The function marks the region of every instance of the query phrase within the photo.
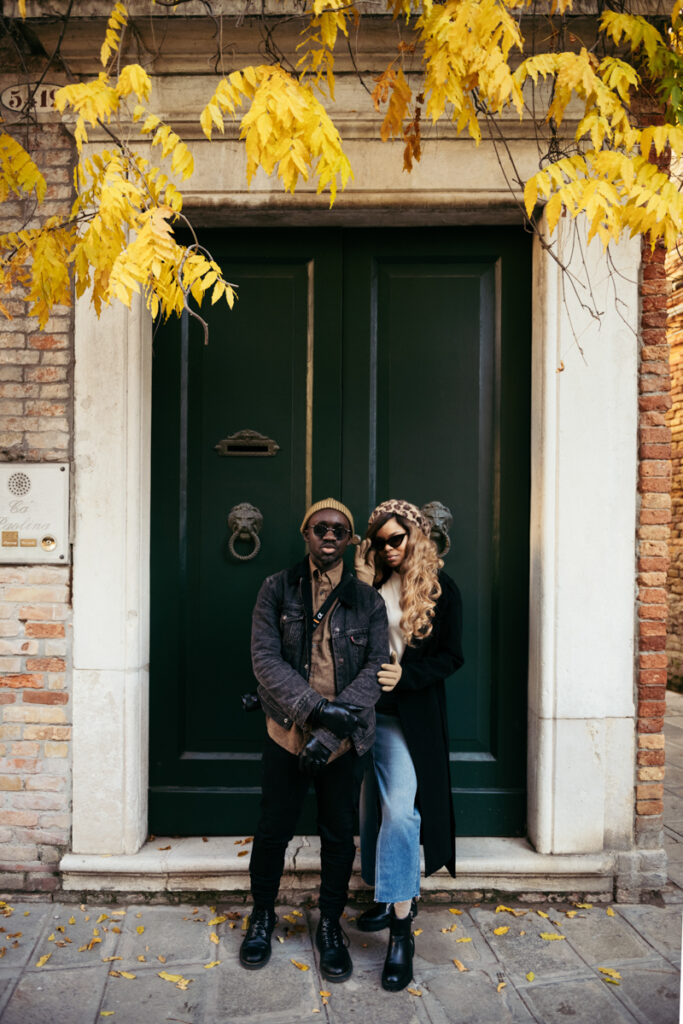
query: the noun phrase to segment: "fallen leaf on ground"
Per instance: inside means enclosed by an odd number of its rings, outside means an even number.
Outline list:
[[[134,916],[138,919],[142,917],[142,912],[139,912]],[[194,913],[198,912],[198,908],[193,911],[193,913]]]
[[[540,933],[540,937],[547,941],[560,940],[564,940],[565,936],[555,933],[549,933],[543,932],[545,933]]]
[[[531,971],[526,974],[526,980],[529,982],[533,982],[535,978],[535,975],[533,971]]]
[[[452,914],[458,915],[462,915],[463,911],[459,909],[453,908],[449,908],[449,912]]]
[[[245,916],[242,921],[241,930],[246,931],[248,928],[250,919],[249,916]]]
[[[226,915],[221,915],[213,918],[207,923],[209,927],[217,925],[226,921],[227,919]]]
[[[214,944],[219,944],[219,939],[216,933],[212,932],[210,936],[210,941]]]
[[[209,841],[207,837],[203,836],[201,837],[203,842],[207,842]]]
[[[582,903],[578,902],[574,904],[576,908],[583,909],[590,909],[594,906],[593,905],[592,903]]]
[[[95,924],[99,924],[108,919],[108,915],[106,913],[102,913],[98,918]]]
[[[509,930],[509,926],[502,926],[494,929],[494,935],[505,935]]]
[[[142,925],[140,925],[136,927],[136,932],[140,935],[144,933],[145,927]]]
[[[143,954],[139,954],[137,958],[138,962],[146,962],[146,959],[144,955]]]
[[[221,961],[216,960],[208,963],[204,965],[204,969],[208,969],[213,968],[221,964]]]
[[[412,933],[416,936],[419,936],[421,933],[422,935],[423,929],[421,928],[417,929]]]
[[[117,910],[111,912],[113,913],[110,915],[113,917],[121,916],[125,916],[127,912],[125,909]]]
[[[279,943],[283,944],[285,940],[284,939],[282,936],[277,936],[277,939]]]
[[[175,984],[178,989],[185,991],[193,980],[184,978],[182,975],[172,974],[164,971],[158,973],[158,976],[164,980]]]
[[[69,918],[68,923],[70,925],[75,925],[76,922],[75,917],[74,918],[73,916]],[[110,1011],[108,1012],[112,1012],[114,1011]]]
[[[47,953],[39,958],[36,964],[37,968],[43,967],[49,960],[52,954],[53,953]]]
[[[526,931],[525,930],[521,930],[519,934],[521,935],[519,936],[524,936],[526,935]]]
[[[453,962],[457,969],[461,972],[466,972],[469,970],[458,958],[453,958]]]
[[[524,916],[527,912],[527,910],[515,909],[504,905],[500,905],[495,909],[495,913],[506,912],[511,914],[516,917]]]
[[[407,992],[414,996],[418,997],[422,997],[422,992],[419,990],[411,987],[407,987]]]
[[[162,963],[163,964],[165,964],[167,959],[165,956],[159,955],[157,957],[158,961]]]
[[[109,957],[102,958],[102,962],[107,963],[107,962],[111,962],[119,960],[122,960],[123,958],[119,956],[107,956]]]
[[[49,935],[47,939],[48,942],[53,941],[55,941],[55,934],[53,933]]]
[[[322,1011],[318,1008],[314,1008],[312,1011],[313,1014],[319,1013]]]
[[[549,914],[543,911],[537,909],[536,913],[541,917],[545,919],[549,919]]]
[[[247,850],[241,850],[243,851],[239,851],[237,855],[238,857],[242,857],[248,855],[249,851]]]
[[[156,848],[160,851],[167,851],[171,849],[172,848],[171,845],[168,845],[168,846]]]
[[[319,993],[321,997],[327,998],[331,996],[331,992],[329,991],[324,990],[320,990]]]
[[[119,934],[121,933],[121,929],[117,926],[112,926],[111,931],[114,933]]]
[[[621,979],[621,974],[617,970],[610,968],[604,968],[600,967],[598,969],[601,974],[606,975],[613,979]]]
[[[611,907],[607,907],[606,910],[606,914],[611,917],[615,917],[615,913],[614,911]]]
[[[291,959],[291,963],[301,971],[309,971],[309,966],[293,959]]]
[[[456,940],[457,943],[468,943],[472,941],[471,937],[461,937]]]
[[[499,993],[505,988],[507,984],[505,981],[501,981],[497,986],[497,993]]]
[[[577,910],[571,910],[565,912],[567,918],[573,919],[573,918],[577,916],[578,912]]]
[[[225,915],[228,921],[235,921],[240,920],[242,916],[240,912],[234,911],[230,911]]]
[[[100,1011],[100,1016],[105,1017],[107,1017],[111,1015],[114,1015],[115,1011]]]

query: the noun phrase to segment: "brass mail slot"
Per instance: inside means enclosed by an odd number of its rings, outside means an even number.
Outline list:
[[[223,439],[214,446],[220,456],[263,457],[274,456],[281,447],[272,439],[253,430],[245,429]]]

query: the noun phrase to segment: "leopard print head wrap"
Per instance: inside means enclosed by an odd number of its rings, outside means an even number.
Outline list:
[[[418,507],[404,500],[388,499],[376,507],[371,514],[368,523],[368,532],[380,517],[396,515],[400,516],[416,526],[429,538],[430,532],[430,524]]]

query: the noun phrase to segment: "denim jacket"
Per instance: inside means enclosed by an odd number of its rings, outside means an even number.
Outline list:
[[[295,723],[302,728],[321,697],[308,683],[311,659],[311,631],[304,612],[303,584],[310,574],[310,563],[307,557],[302,563],[267,578],[261,586],[253,613],[251,647],[253,670],[258,682],[258,693],[265,713],[288,730]],[[350,737],[359,756],[366,752],[374,743],[375,725],[374,706],[380,695],[377,673],[382,663],[389,660],[388,624],[384,602],[378,593],[345,570],[337,594],[338,599],[331,612],[330,624],[337,696],[364,709],[358,713],[364,723]],[[314,734],[334,753],[342,742],[325,728],[317,728]]]

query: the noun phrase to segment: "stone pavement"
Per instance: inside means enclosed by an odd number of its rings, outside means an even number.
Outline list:
[[[319,974],[313,941],[318,911],[307,907],[280,907],[271,963],[261,972],[242,971],[236,957],[243,934],[244,904],[150,904],[147,900],[84,904],[7,896],[0,909],[0,1024],[191,1024],[297,1024],[318,1019],[329,1024],[526,1024],[596,1024],[676,1024],[679,1020],[681,913],[683,909],[683,696],[668,694],[665,814],[671,880],[657,905],[585,904],[505,900],[503,904],[422,904],[415,924],[416,946],[414,984],[403,993],[384,993],[379,984],[387,933],[363,935],[354,928],[355,906],[348,906],[346,925],[354,964],[353,978],[341,985],[326,984]]]

